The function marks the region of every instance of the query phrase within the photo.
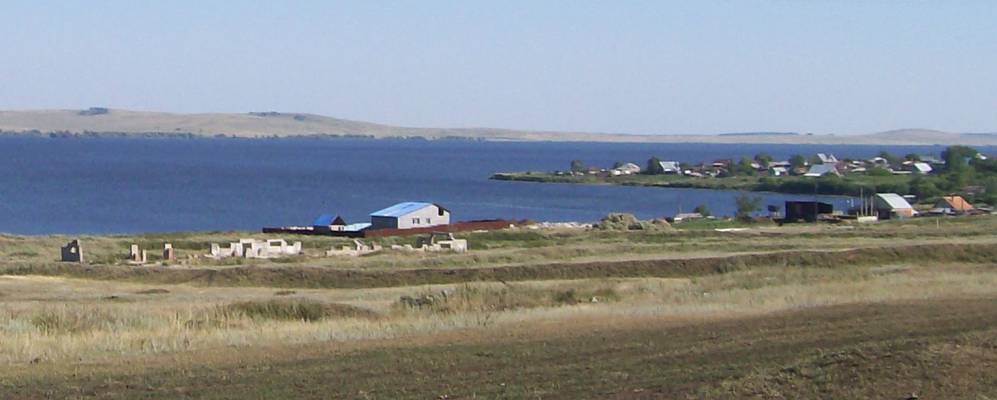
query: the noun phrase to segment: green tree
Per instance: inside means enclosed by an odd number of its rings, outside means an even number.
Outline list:
[[[974,180],[974,169],[970,166],[968,161],[974,158],[978,154],[977,150],[967,146],[957,145],[947,147],[943,152],[942,156],[946,163],[945,172],[946,185],[949,190],[954,191],[960,191],[966,186],[971,184]]]
[[[763,152],[759,153],[754,156],[754,161],[755,161],[763,166],[767,166],[772,160],[773,162],[773,157],[767,153]]]
[[[647,163],[647,167],[644,172],[650,175],[655,175],[664,173],[664,171],[660,164],[661,160],[656,157],[651,157]]]
[[[793,168],[801,168],[806,166],[807,162],[804,156],[798,154],[794,154],[789,158],[789,162]]]
[[[736,211],[735,218],[740,221],[745,222],[750,222],[753,214],[759,210],[762,199],[757,196],[753,196],[746,193],[742,193],[735,197]]]
[[[577,173],[582,172],[586,170],[586,168],[584,164],[581,160],[572,160],[570,165],[571,171]]]
[[[878,157],[885,158],[890,165],[894,165],[900,163],[901,160],[899,159],[895,156],[885,150],[878,153]]]
[[[888,170],[884,168],[880,167],[875,167],[868,169],[866,173],[870,176],[889,176],[893,174]]]
[[[747,176],[754,175],[756,171],[752,166],[752,160],[746,157],[742,157],[742,159],[737,163],[731,166],[732,175],[739,176]]]
[[[941,190],[930,180],[920,176],[916,176],[910,181],[909,185],[911,194],[917,196],[919,200],[924,200],[941,195]]]
[[[913,161],[917,162],[921,161],[921,156],[915,153],[910,153],[904,156],[906,161]]]
[[[973,159],[970,164],[975,170],[978,174],[987,175],[997,175],[997,158],[979,159]]]
[[[694,210],[695,213],[699,213],[700,214],[704,217],[708,217],[712,215],[710,210],[709,209],[705,204],[701,204],[697,206],[696,206]]]
[[[968,160],[974,158],[978,153],[978,151],[968,146],[954,145],[946,148],[942,153],[942,157],[946,163],[946,170],[950,171],[963,169],[968,167]]]

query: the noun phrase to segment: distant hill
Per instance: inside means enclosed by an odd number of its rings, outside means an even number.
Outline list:
[[[328,117],[314,114],[275,112],[181,114],[157,112],[133,111],[96,107],[83,110],[54,110],[0,111],[0,131],[9,134],[26,134],[60,136],[148,136],[209,137],[218,136],[252,138],[313,136],[334,137],[457,139],[504,141],[571,141],[665,143],[701,142],[706,143],[865,144],[940,144],[997,145],[997,135],[981,134],[961,134],[922,129],[905,129],[871,134],[849,135],[820,135],[789,132],[759,132],[727,133],[715,135],[639,135],[612,133],[535,131],[485,128],[425,128],[403,127]]]
[[[721,133],[717,136],[794,136],[800,134],[796,132],[733,132],[731,133]]]

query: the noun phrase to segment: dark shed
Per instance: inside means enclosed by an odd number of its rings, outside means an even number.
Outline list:
[[[792,222],[802,220],[809,222],[815,222],[820,214],[833,214],[833,205],[828,203],[813,201],[785,201],[785,222]]]

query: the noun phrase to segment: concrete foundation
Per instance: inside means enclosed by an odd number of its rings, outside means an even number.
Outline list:
[[[271,258],[301,254],[301,242],[295,242],[292,246],[282,239],[261,240],[251,239],[240,239],[240,241],[230,243],[228,247],[222,247],[216,243],[212,243],[210,256],[214,258],[238,257],[251,258]]]
[[[326,252],[326,256],[359,256],[376,252],[381,250],[381,246],[375,243],[369,246],[359,240],[353,240],[353,244],[344,246],[340,249],[333,249]]]
[[[426,251],[436,252],[443,251],[450,251],[460,253],[466,252],[468,244],[466,239],[456,239],[452,233],[435,233],[425,237],[420,237],[417,242],[417,248]]]

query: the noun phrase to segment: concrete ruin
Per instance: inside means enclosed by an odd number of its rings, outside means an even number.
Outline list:
[[[171,243],[165,243],[164,245],[163,256],[163,260],[166,261],[175,261],[176,259],[176,255]]]
[[[135,264],[145,264],[147,261],[147,253],[145,250],[141,250],[137,244],[132,244],[130,247],[129,258],[129,262]]]
[[[417,242],[416,249],[424,251],[433,252],[448,251],[460,253],[466,252],[468,247],[467,239],[456,239],[452,233],[434,233],[427,236],[418,238]]]
[[[239,242],[231,242],[228,247],[222,247],[216,243],[211,243],[211,252],[209,256],[215,258],[239,257],[248,258],[271,258],[296,255],[301,254],[301,242],[295,242],[290,246],[285,240],[281,239],[258,240],[254,239],[240,239]]]
[[[326,252],[326,256],[351,256],[355,257],[376,252],[382,249],[380,245],[376,243],[372,243],[371,245],[367,245],[359,240],[354,240],[352,245],[344,245],[338,250],[334,248]]]
[[[69,262],[84,263],[84,259],[83,252],[81,244],[78,240],[74,239],[65,246],[61,247],[61,261],[65,262]]]

